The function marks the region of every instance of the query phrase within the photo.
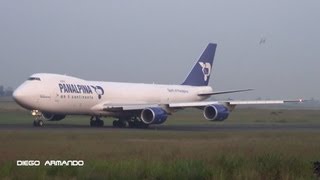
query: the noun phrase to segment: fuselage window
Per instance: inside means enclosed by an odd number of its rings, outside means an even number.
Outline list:
[[[31,77],[27,79],[31,81],[38,80],[36,81],[41,81],[41,79],[37,77]]]

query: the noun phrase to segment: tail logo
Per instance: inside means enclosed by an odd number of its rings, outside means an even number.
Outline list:
[[[211,72],[211,64],[207,62],[208,63],[200,62],[199,63],[202,68],[202,70],[204,77],[204,81],[207,81],[209,76],[210,76]]]

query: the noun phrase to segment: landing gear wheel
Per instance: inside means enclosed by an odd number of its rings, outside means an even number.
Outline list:
[[[134,128],[148,128],[149,126],[149,124],[146,124],[144,123],[136,117],[132,117],[134,118],[119,118],[119,120],[114,120],[113,123],[113,127],[118,128],[127,128],[125,127]]]
[[[90,126],[93,127],[95,126],[95,121],[91,120],[90,121]]]
[[[42,120],[34,120],[33,125],[35,127],[42,127],[44,124]]]
[[[114,120],[113,123],[113,127],[120,128],[126,128],[128,126],[128,122],[127,121],[119,120]]]
[[[128,126],[128,122],[126,121],[120,121],[120,127],[122,128],[126,128]]]
[[[149,124],[146,124],[142,122],[137,122],[136,127],[137,128],[145,129],[149,127]]]
[[[144,123],[136,118],[132,119],[134,120],[127,122],[129,123],[129,127],[132,128],[143,128],[144,129],[149,127],[149,125]]]
[[[129,121],[128,124],[129,124],[129,128],[134,128],[135,126],[135,122],[133,121]]]
[[[118,127],[118,122],[119,121],[115,120],[113,122],[113,127]]]
[[[140,126],[140,128],[147,129],[149,126],[149,124],[145,124],[143,122]]]
[[[42,122],[44,121],[40,120],[38,122],[38,126],[41,127],[42,127],[44,123]]]
[[[100,120],[98,121],[97,122],[97,126],[99,127],[103,127],[104,125],[104,121]]]
[[[113,127],[120,128],[121,128],[121,122],[118,120],[114,120],[113,123]]]
[[[104,125],[104,121],[99,118],[100,117],[95,117],[95,121],[94,119],[93,121],[94,117],[91,117],[90,122],[90,126],[93,127],[103,127]]]

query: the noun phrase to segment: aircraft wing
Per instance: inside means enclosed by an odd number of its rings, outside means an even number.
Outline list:
[[[160,104],[153,104],[145,103],[141,102],[133,104],[109,103],[102,103],[97,105],[92,108],[96,110],[111,111],[127,111],[142,110],[146,108],[166,107],[174,109],[185,108],[201,108],[210,105],[216,104],[220,104],[233,107],[237,105],[254,105],[281,104],[289,102],[301,102],[304,100],[301,99],[297,100],[264,100],[242,101],[211,101],[189,102],[178,103]]]
[[[173,103],[169,104],[169,107],[173,108],[177,108],[196,107],[203,107],[208,105],[217,104],[223,104],[228,106],[245,105],[256,105],[277,104],[281,104],[289,102],[301,102],[304,100],[300,99],[298,100],[262,100],[244,101],[209,101],[195,102],[177,103]]]

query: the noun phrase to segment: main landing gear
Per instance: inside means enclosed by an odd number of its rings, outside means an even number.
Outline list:
[[[32,110],[31,113],[33,117],[34,115],[35,119],[33,123],[33,126],[36,127],[42,127],[44,124],[42,120],[41,121],[42,115],[42,113],[37,110]]]
[[[103,127],[104,125],[104,121],[102,120],[97,116],[94,117],[93,115],[90,120],[90,126],[93,127]],[[95,121],[94,119],[95,117]]]
[[[113,123],[113,127],[120,128],[127,128],[125,127],[134,128],[148,128],[149,126],[149,125],[144,123],[136,117],[132,118],[119,118],[119,120],[114,120]]]

